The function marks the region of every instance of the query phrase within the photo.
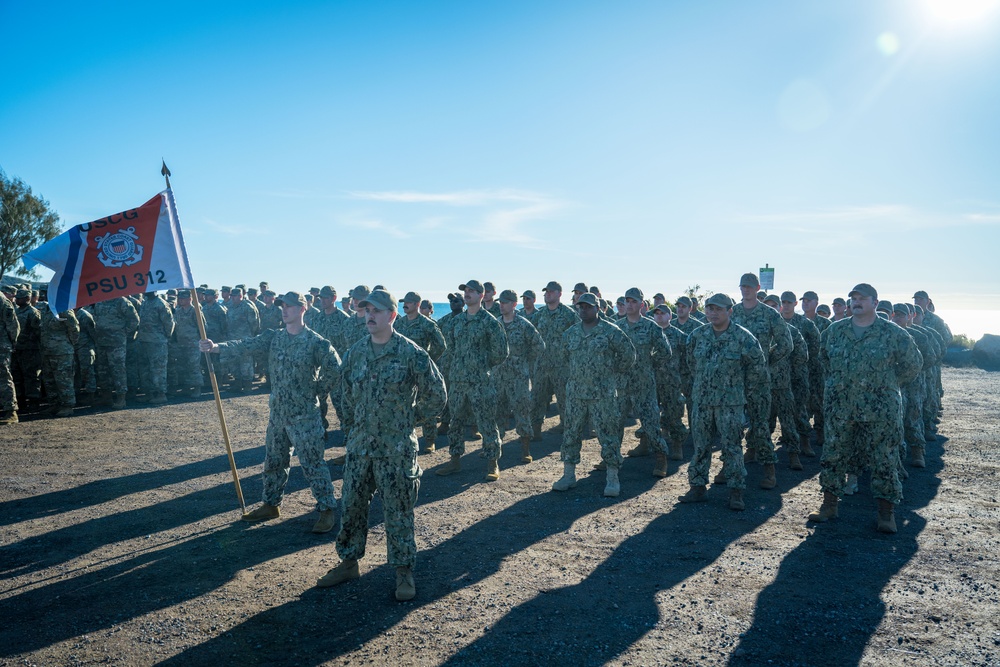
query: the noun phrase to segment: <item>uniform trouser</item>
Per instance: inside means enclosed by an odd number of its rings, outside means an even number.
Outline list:
[[[254,377],[254,366],[253,355],[245,351],[230,351],[228,359],[229,372],[231,373],[237,383],[248,384],[252,382]]]
[[[728,488],[737,489],[745,488],[746,469],[744,464],[741,438],[744,406],[707,406],[696,403],[694,408],[692,430],[694,446],[694,453],[688,471],[689,482],[691,486],[704,486],[708,485],[712,448],[712,438],[715,433],[719,434],[724,477]]]
[[[564,426],[563,440],[560,451],[560,460],[566,463],[579,464],[584,427],[591,423],[596,429],[601,452],[602,461],[610,468],[620,468],[623,458],[621,454],[621,415],[617,395],[598,398],[576,398],[571,394],[567,394],[563,412]]]
[[[204,355],[198,350],[198,341],[178,341],[172,347],[173,354],[174,380],[177,386],[184,389],[195,388],[201,388],[203,382],[200,356]]]
[[[11,368],[12,356],[12,351],[8,348],[4,347],[0,349],[0,411],[7,412],[13,412],[17,410],[16,392]]]
[[[12,359],[12,375],[18,394],[25,398],[36,400],[41,397],[41,355],[39,349],[25,349],[14,352]]]
[[[454,382],[448,387],[449,393],[448,401],[451,408],[451,424],[449,432],[449,451],[452,456],[456,455],[460,456],[465,453],[464,430],[470,414],[483,438],[483,453],[487,459],[498,459],[500,455],[500,438],[496,420],[496,407],[497,397],[492,378],[488,377],[479,382]]]
[[[414,529],[414,509],[418,494],[422,472],[418,465],[416,452],[385,457],[375,457],[353,454],[348,450],[344,467],[342,500],[344,509],[341,530],[337,537],[336,549],[342,559],[360,560],[365,554],[368,529],[370,503],[377,488],[381,495],[387,546],[387,562],[392,567],[414,567],[416,560],[416,547]]]
[[[936,396],[936,392],[934,386],[935,379],[934,377],[933,368],[925,370],[925,384],[926,390],[924,400],[922,407],[922,416],[925,432],[931,430],[940,404],[940,397]]]
[[[660,422],[661,429],[666,432],[667,436],[674,445],[682,445],[686,438],[686,434],[682,420],[684,409],[684,404],[679,387],[666,384],[659,384],[657,391],[660,402],[661,417]]]
[[[263,503],[276,506],[280,505],[289,474],[291,454],[294,450],[317,505],[319,511],[333,509],[336,504],[330,472],[324,458],[324,431],[318,409],[305,414],[285,417],[271,413],[266,430],[265,455],[263,470]]]
[[[791,388],[786,379],[777,378],[777,372],[772,378],[772,394],[769,426],[772,432],[778,420],[781,425],[781,440],[790,452],[799,453],[800,449],[800,424],[797,413],[797,405]]]
[[[513,411],[516,432],[519,437],[534,437],[531,421],[532,413],[532,406],[529,376],[519,373],[498,371],[494,377],[497,394],[497,413],[502,420],[506,420],[506,416]]]
[[[146,390],[146,388],[141,386],[141,374],[139,368],[139,362],[140,354],[138,341],[134,340],[129,340],[126,345],[125,356],[125,370],[127,378],[127,385],[131,390],[136,391],[141,389]]]
[[[650,444],[650,448],[653,453],[666,453],[666,444],[659,427],[660,418],[655,381],[652,375],[647,373],[629,375],[618,392],[619,410],[621,417],[619,432],[623,435],[625,418],[634,410],[640,422],[642,430]]]
[[[76,405],[74,378],[74,354],[43,354],[43,372],[45,379],[45,384],[49,392],[49,402],[57,401],[60,406],[67,407],[72,407]]]
[[[124,395],[128,389],[126,363],[126,346],[122,345],[110,346],[100,345],[97,350],[98,381],[102,389],[106,391],[112,391],[120,395]]]
[[[161,342],[137,341],[139,359],[140,379],[140,385],[147,394],[160,395],[165,395],[167,388],[167,365],[168,347],[167,342]]]
[[[97,386],[95,368],[96,354],[94,349],[89,347],[76,348],[75,355],[78,374],[76,384],[77,388],[84,392],[88,392],[92,393],[96,391]]]
[[[925,447],[925,433],[922,414],[923,414],[924,389],[922,379],[918,376],[915,380],[902,387],[904,438],[904,447],[908,445],[918,447],[923,451]],[[905,451],[900,452],[905,455]]]
[[[809,397],[808,410],[812,417],[814,427],[818,436],[822,436],[824,428],[823,403],[824,389],[825,382],[822,368],[811,367],[809,375]],[[808,435],[808,430],[804,433]]]
[[[560,413],[564,411],[566,383],[567,379],[564,369],[560,367],[539,366],[533,376],[532,394],[534,403],[533,422],[537,423],[544,420],[552,396],[555,395]]]
[[[746,406],[746,415],[749,421],[749,428],[746,434],[747,449],[755,453],[757,462],[761,464],[774,464],[777,460],[774,447],[769,431],[769,419],[771,406],[770,373],[769,369],[766,387],[752,388]]]
[[[819,481],[823,491],[842,497],[846,483],[846,474],[870,468],[872,472],[871,486],[872,494],[876,499],[884,499],[896,504],[902,499],[902,486],[897,473],[899,444],[903,440],[902,416],[898,411],[884,421],[870,422],[849,421],[842,417],[826,419],[826,437],[820,463],[821,467]]]

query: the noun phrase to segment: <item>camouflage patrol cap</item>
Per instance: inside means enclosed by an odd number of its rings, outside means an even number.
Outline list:
[[[320,297],[331,298],[336,298],[337,294],[336,289],[332,286],[327,285],[322,287],[320,291]]]
[[[230,293],[232,297],[237,295],[242,296],[243,294],[243,290],[241,287],[237,286],[232,289]]]
[[[759,279],[756,274],[747,272],[743,274],[740,279],[739,285],[740,287],[747,286],[756,288],[760,287]],[[706,304],[708,303],[706,300]]]
[[[577,305],[587,304],[596,308],[598,305],[597,297],[593,294],[588,292],[584,292],[577,300]]]
[[[424,299],[420,301],[419,307],[422,309],[426,308],[429,309],[433,310],[433,303],[426,299]]]
[[[772,302],[780,306],[781,300],[777,294],[769,294],[764,296],[763,303]]]
[[[176,289],[168,289],[166,292],[167,295],[175,295],[176,297],[177,293],[178,293]]]
[[[207,288],[207,286],[198,286],[196,289],[196,293],[200,294],[204,294],[204,293]]]
[[[591,286],[588,291],[596,295],[600,295],[600,289],[596,286]]]
[[[249,295],[253,294],[254,295],[258,294],[258,289],[253,287],[250,287],[246,289],[246,293]]]
[[[262,296],[272,297],[276,297],[276,293],[272,290],[268,289],[263,292],[262,291]]]
[[[877,302],[876,311],[879,312],[891,313],[893,309],[893,305],[890,301],[886,300],[881,300]]]
[[[208,297],[217,297],[218,295],[217,291],[213,288],[205,288],[203,291],[204,295]]]
[[[309,289],[309,293],[315,296],[319,294],[321,290],[317,287],[312,287],[310,288]]]
[[[623,305],[625,304],[625,296],[621,296],[617,298],[616,303],[616,304]]]
[[[681,296],[677,298],[675,303],[678,305],[682,304],[691,307],[692,305],[692,301],[689,297],[685,295],[686,296]]]
[[[177,291],[176,295],[178,299],[185,298],[190,299],[192,295],[190,289],[182,289]]]
[[[487,281],[483,283],[483,288],[485,292],[491,292],[495,293],[496,291],[495,285],[491,281]]]
[[[507,302],[516,303],[518,298],[518,297],[515,291],[508,289],[501,291],[499,298],[499,302]]]
[[[627,290],[625,294],[625,299],[632,299],[640,302],[644,301],[644,297],[642,292],[640,288],[636,287],[632,287]]]
[[[821,304],[817,307],[816,312],[824,317],[828,317],[831,313],[831,308],[826,304]]]
[[[524,291],[521,296],[523,298],[529,298],[533,300],[537,298],[535,293],[534,291],[529,289]]]
[[[705,302],[706,306],[713,305],[727,309],[731,309],[735,302],[727,295],[723,293],[716,293],[709,297]]]
[[[910,311],[905,303],[894,303],[892,307],[893,313],[899,313],[905,316],[910,316]]]
[[[421,300],[421,296],[415,292],[411,291],[407,292],[403,299],[400,300],[400,303],[419,303]]]
[[[869,284],[865,283],[859,283],[849,292],[848,296],[851,297],[856,293],[862,296],[867,296],[872,298],[873,300],[878,301],[878,297],[877,290]]]
[[[801,298],[804,300],[808,299],[817,300],[818,302],[818,296],[816,292],[811,290],[807,290],[809,291],[804,292]]]
[[[670,308],[666,303],[662,303],[652,308],[650,312],[654,313],[659,312],[664,312],[673,315],[673,313]]]
[[[245,284],[238,284],[234,286],[234,288],[238,288],[245,291],[246,287]]]
[[[460,285],[459,285],[458,289],[462,290],[471,289],[481,294],[485,293],[484,292],[484,286],[477,280],[470,280],[465,283]]]
[[[929,299],[929,296],[927,292],[923,290],[918,290],[920,291],[915,292],[912,298],[920,298]]]
[[[290,291],[285,294],[275,299],[275,303],[280,306],[287,305],[292,306],[297,305],[302,306],[306,306],[307,302],[304,296],[300,293],[294,291]]]
[[[376,284],[372,289],[372,291],[377,290],[385,290],[385,288],[384,286],[380,284]]]
[[[765,300],[768,295],[766,291],[758,291],[756,297],[757,299],[762,301]]]
[[[587,285],[582,282],[578,282],[573,289],[574,292],[579,292],[584,293],[589,291]]]
[[[449,301],[454,303],[456,302],[460,303],[464,302],[463,295],[458,293],[448,293],[447,297]]]
[[[359,301],[365,298],[369,295],[371,290],[365,285],[359,285],[352,290],[351,289],[350,296]]]
[[[26,298],[30,298],[31,294],[30,290],[24,289],[23,288],[17,290],[15,294],[15,298],[19,299]]]
[[[788,302],[793,303],[797,301],[796,295],[791,291],[783,291],[780,298],[782,302]]]
[[[656,299],[660,299],[665,301],[666,297],[665,296],[662,292],[657,292],[653,297],[654,301]]]
[[[221,292],[231,292],[232,288],[229,286],[222,286],[220,289]]]
[[[396,301],[390,293],[382,289],[378,289],[372,291],[364,300],[359,302],[359,307],[372,307],[378,310],[382,310],[397,311],[397,306]]]
[[[837,297],[831,302],[835,305],[846,305],[846,300],[841,297]]]
[[[549,281],[546,286],[542,291],[555,291],[562,292],[562,288],[560,283],[556,281]]]

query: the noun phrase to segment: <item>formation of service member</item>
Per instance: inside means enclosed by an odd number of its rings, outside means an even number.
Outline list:
[[[335,547],[342,561],[316,582],[319,587],[327,587],[360,577],[358,561],[365,556],[370,501],[377,489],[382,501],[386,537],[388,565],[397,569],[395,596],[398,601],[411,600],[416,593],[413,571],[416,560],[414,513],[422,472],[418,464],[418,446],[414,425],[442,412],[448,396],[442,376],[425,350],[394,330],[393,321],[397,318],[396,301],[387,291],[375,290],[357,305],[364,309],[369,336],[356,343],[347,352],[341,369],[345,420],[349,423],[342,500],[345,514]]]
[[[661,411],[661,430],[669,439],[669,455],[671,460],[683,460],[683,446],[687,433],[683,424],[684,398],[682,392],[682,377],[686,371],[687,365],[685,357],[687,336],[672,324],[672,312],[666,302],[653,307],[652,313],[655,323],[659,326],[670,345],[672,353],[667,363],[656,369],[656,389]]]
[[[837,517],[839,499],[843,495],[847,472],[871,468],[871,493],[878,502],[878,527],[879,532],[895,533],[894,507],[902,499],[902,486],[897,472],[898,448],[903,438],[902,411],[900,387],[913,379],[921,369],[922,359],[914,340],[901,328],[876,316],[877,292],[870,284],[861,283],[849,293],[852,318],[836,322],[824,333],[820,353],[826,379],[824,398],[826,440],[821,459],[820,483],[824,496],[821,508],[808,516],[810,521],[824,522]]]
[[[605,497],[616,497],[620,494],[619,469],[623,459],[621,453],[621,413],[617,394],[618,374],[629,369],[635,363],[636,351],[628,337],[616,326],[599,317],[597,297],[585,292],[576,300],[581,319],[562,334],[562,346],[567,351],[569,368],[565,392],[563,415],[565,428],[560,453],[564,466],[563,476],[552,485],[553,491],[567,491],[576,485],[575,469],[579,463],[584,429],[593,423],[600,445],[602,462],[606,470]]]
[[[458,293],[451,293],[447,295],[450,311],[436,322],[446,340],[449,335],[449,330],[453,326],[455,318],[463,314],[465,305],[463,295]],[[448,435],[450,428],[450,408],[447,403],[440,418],[440,425],[437,435]],[[449,376],[449,354],[447,348],[439,361],[439,368],[447,384]]]
[[[419,305],[422,300],[419,294],[411,291],[406,294],[402,300],[404,316],[394,318],[394,329],[399,333],[414,342],[427,352],[436,364],[440,362],[442,356],[445,352],[447,346],[443,335],[435,322],[419,312]],[[424,441],[424,452],[434,452],[436,447],[437,421],[440,415],[429,415],[421,425]]]
[[[128,378],[126,366],[127,344],[134,336],[139,324],[139,315],[132,302],[125,297],[117,297],[112,299],[93,304],[92,311],[95,323],[97,344],[98,380],[104,402],[111,401],[113,409],[123,409],[126,405],[126,397],[128,390]]]
[[[823,394],[824,380],[822,372],[822,365],[817,358],[810,357],[809,364],[809,385],[810,397],[808,410],[812,419],[817,438],[817,444],[822,445],[825,440],[823,429]],[[829,318],[820,312],[819,297],[815,291],[809,290],[802,294],[801,303],[804,316],[815,325],[820,335],[833,323]],[[825,312],[829,313],[828,307]]]
[[[937,358],[936,351],[925,332],[912,325],[913,305],[896,302],[890,318],[892,322],[903,328],[913,339],[922,357],[921,371],[909,382],[900,386],[903,405],[903,440],[900,453],[901,462],[909,452],[911,466],[923,469],[926,465],[924,454],[926,441],[923,420],[923,405],[926,395],[925,372],[933,366]]]
[[[493,283],[489,281],[485,281],[483,284],[484,291],[483,295],[482,308],[494,316],[494,318],[499,319],[500,315],[500,309],[498,301],[496,301],[496,297],[497,291]]]
[[[499,297],[501,316],[499,320],[505,334],[509,353],[505,361],[496,367],[494,378],[497,394],[497,414],[505,421],[508,414],[513,413],[516,432],[521,443],[523,464],[533,461],[530,451],[530,443],[533,437],[532,422],[532,405],[530,391],[531,370],[546,347],[539,333],[530,322],[516,312],[517,294],[512,290],[504,290]],[[501,426],[501,438],[504,430]]]
[[[325,435],[317,397],[328,393],[340,380],[340,359],[332,345],[305,325],[306,299],[298,292],[289,292],[276,301],[282,309],[283,329],[269,329],[257,336],[217,343],[207,339],[200,342],[200,351],[218,354],[222,350],[249,352],[259,349],[268,350],[271,376],[271,387],[263,469],[263,505],[242,517],[243,521],[256,522],[277,518],[289,472],[291,452],[293,448],[308,482],[320,515],[311,532],[328,533],[335,525],[336,502],[329,469],[324,459]]]
[[[12,374],[18,400],[23,401],[23,408],[28,409],[40,403],[41,391],[40,312],[30,302],[32,291],[22,288],[15,293],[16,305],[16,315],[19,325],[19,331],[14,348],[12,360],[13,365]],[[18,414],[12,409],[8,415],[6,407],[0,417],[0,423],[16,423]],[[4,324],[5,336],[9,339],[10,325]],[[0,354],[2,354],[2,340],[0,340]]]
[[[752,273],[744,273],[740,280],[741,302],[732,308],[731,320],[747,330],[757,339],[767,363],[776,363],[793,352],[792,338],[781,315],[757,301],[756,293],[760,286],[757,276]],[[757,461],[764,466],[764,475],[759,485],[766,490],[776,487],[775,469],[776,457],[773,442],[769,436],[770,388],[766,383],[762,391],[750,393],[747,397],[747,416],[750,424],[746,434],[747,457],[755,456]],[[769,383],[769,372],[765,371],[762,381]]]
[[[231,340],[240,340],[253,337],[260,333],[260,324],[258,311],[250,303],[245,300],[242,289],[235,286],[230,293],[230,303],[226,311],[228,335]],[[254,377],[254,362],[252,354],[247,348],[234,347],[227,350],[226,356],[222,358],[228,361],[230,372],[234,379],[232,390],[237,393],[243,393],[251,390]]]
[[[43,370],[43,381],[48,392],[50,401],[56,400],[55,417],[67,417],[72,415],[76,402],[74,379],[74,369],[75,347],[80,331],[79,323],[74,312],[69,310],[56,314],[48,306],[41,308],[41,321],[40,334]]]
[[[927,329],[931,329],[938,333],[945,348],[950,345],[953,338],[952,332],[942,318],[933,312],[933,305],[927,292],[919,289],[913,296],[914,305],[920,307],[922,312],[921,326]],[[933,387],[928,390],[933,402],[933,408],[936,413],[936,417],[940,417],[940,400],[944,393],[941,381],[941,370],[940,365],[936,365],[933,372]]]
[[[139,346],[140,374],[140,385],[145,394],[143,400],[155,405],[166,403],[168,344],[174,328],[174,318],[165,301],[155,291],[145,294],[139,310],[139,322],[137,334],[137,341]]]
[[[174,310],[174,376],[176,385],[189,397],[194,398],[199,397],[203,383],[201,368],[201,356],[198,346],[200,335],[190,290],[180,289],[177,295],[177,305]]]
[[[913,321],[913,326],[927,335],[932,347],[938,352],[936,359],[931,368],[925,371],[925,383],[926,389],[923,407],[923,417],[926,442],[936,442],[936,425],[941,414],[941,402],[942,394],[935,390],[937,381],[940,377],[941,363],[947,350],[950,340],[945,340],[938,331],[932,327],[924,326],[924,310],[918,305],[913,305],[914,310]]]
[[[454,318],[446,336],[449,359],[449,399],[451,418],[449,430],[449,462],[436,471],[436,475],[449,475],[461,470],[461,457],[465,451],[465,423],[471,417],[483,438],[482,449],[488,465],[486,481],[499,480],[500,437],[496,421],[496,392],[491,371],[506,359],[508,351],[503,329],[496,319],[482,308],[483,286],[478,280],[471,280],[459,286],[466,306],[465,313]]]
[[[620,431],[624,433],[624,419],[633,413],[639,418],[642,433],[639,445],[629,452],[628,456],[644,456],[652,453],[654,457],[653,476],[667,477],[667,445],[660,428],[660,413],[656,390],[656,370],[668,364],[673,352],[662,330],[653,320],[642,315],[640,306],[644,300],[642,290],[634,286],[626,291],[626,316],[615,323],[628,337],[635,351],[635,362],[620,374],[618,392],[620,413],[622,421]]]
[[[727,294],[717,293],[706,299],[706,314],[710,324],[699,328],[690,335],[687,344],[687,360],[693,372],[693,417],[692,428],[694,452],[688,471],[690,490],[678,499],[683,503],[705,501],[711,458],[712,438],[714,433],[718,433],[723,463],[722,475],[729,490],[729,508],[739,511],[744,509],[743,493],[746,475],[741,444],[744,411],[748,406],[762,403],[755,395],[770,392],[767,363],[757,338],[732,319],[734,302]]]
[[[799,330],[785,321],[793,340],[793,350],[790,355],[769,365],[771,392],[771,408],[769,422],[769,427],[772,435],[777,421],[781,423],[781,442],[788,450],[789,468],[793,470],[803,470],[800,455],[801,434],[805,433],[805,441],[808,442],[808,424],[806,412],[806,402],[808,398],[808,364],[809,354],[807,345]],[[780,312],[782,305],[781,299],[775,294],[765,295],[762,304]],[[805,377],[806,385],[794,387],[793,372],[798,373],[800,377]]]
[[[203,292],[204,301],[202,306],[202,310],[207,338],[217,342],[222,342],[229,339],[227,309],[218,299],[218,292],[211,288],[205,288]],[[221,386],[225,373],[221,361],[212,365],[216,376],[217,383]],[[203,362],[205,372],[208,373],[207,360]]]
[[[809,437],[808,420],[815,412],[814,394],[812,390],[812,382],[822,382],[822,372],[819,357],[820,333],[815,324],[805,316],[795,312],[798,301],[794,292],[784,291],[781,295],[781,302],[779,312],[783,320],[798,331],[805,341],[808,354],[805,368],[798,368],[799,360],[790,359],[793,379],[793,390],[796,406],[796,412],[805,423],[805,427],[799,429],[799,442],[792,447],[792,451],[799,451],[808,456],[814,456]],[[814,422],[819,444],[823,443],[823,419],[821,415]],[[804,382],[794,374],[803,371],[807,374]],[[795,355],[794,347],[790,357]]]
[[[84,401],[90,403],[97,390],[96,367],[96,325],[90,311],[82,307],[74,309],[80,328],[80,334],[75,346],[76,375],[75,386]]]
[[[524,291],[521,296],[522,303],[522,307],[518,312],[519,315],[530,321],[536,311],[536,293],[532,290],[529,289]]]
[[[5,424],[15,423],[17,419],[17,408],[16,391],[12,371],[13,354],[21,329],[20,321],[13,305],[5,295],[0,295],[0,341],[0,423]]]
[[[545,344],[545,349],[534,370],[532,391],[534,403],[533,418],[533,431],[535,439],[540,439],[545,415],[554,394],[561,413],[564,409],[568,364],[568,360],[563,338],[563,333],[580,320],[573,309],[561,303],[562,287],[557,281],[550,281],[543,290],[544,308],[538,308],[530,321],[540,334]],[[562,426],[563,414],[559,417]]]

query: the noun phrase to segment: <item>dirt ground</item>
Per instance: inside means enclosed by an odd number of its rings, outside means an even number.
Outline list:
[[[781,452],[777,490],[759,491],[760,466],[750,466],[746,512],[727,510],[725,488],[710,489],[708,504],[677,506],[676,497],[687,489],[687,462],[672,463],[666,480],[651,477],[652,459],[628,459],[622,470],[622,497],[603,499],[604,473],[587,474],[598,457],[596,440],[584,443],[583,480],[563,495],[548,490],[561,473],[558,435],[548,430],[532,464],[519,464],[519,445],[507,434],[500,482],[486,483],[478,443],[471,443],[460,475],[442,479],[431,473],[448,458],[446,449],[420,457],[425,471],[417,512],[417,598],[405,604],[393,599],[394,572],[385,565],[385,539],[378,496],[373,503],[369,544],[361,579],[333,589],[314,589],[315,580],[338,562],[333,535],[309,534],[316,515],[300,469],[294,464],[281,519],[258,526],[242,522],[211,399],[107,413],[81,409],[73,419],[36,419],[0,429],[0,665],[320,665],[600,665],[1000,665],[998,494],[1000,490],[1000,374],[971,369],[944,369],[945,415],[938,444],[928,446],[928,468],[911,471],[897,515],[898,535],[875,533],[875,504],[863,479],[861,493],[842,501],[840,519],[817,527],[804,519],[819,504],[818,459],[804,459],[805,471],[791,472]],[[267,396],[258,394],[224,400],[246,502],[259,503]],[[331,465],[339,498],[342,469]],[[333,436],[327,458],[343,452]],[[635,444],[634,426],[627,430],[625,449]]]

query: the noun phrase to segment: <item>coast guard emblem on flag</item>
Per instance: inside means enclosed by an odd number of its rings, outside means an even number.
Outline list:
[[[143,246],[136,243],[138,237],[135,233],[135,227],[130,227],[116,233],[107,233],[103,236],[95,239],[96,247],[102,250],[96,257],[104,266],[118,268],[123,266],[130,266],[142,260],[144,251]]]

